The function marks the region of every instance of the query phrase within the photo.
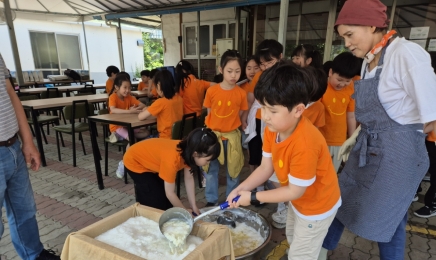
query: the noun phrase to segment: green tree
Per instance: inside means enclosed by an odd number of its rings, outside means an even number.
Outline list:
[[[163,61],[163,47],[162,40],[160,39],[156,39],[151,37],[150,33],[143,32],[142,34],[142,38],[144,42],[143,50],[144,52],[144,68],[150,70],[158,67],[162,67],[164,62]]]

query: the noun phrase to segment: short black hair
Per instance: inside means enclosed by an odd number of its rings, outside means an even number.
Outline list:
[[[183,139],[177,146],[179,152],[181,156],[187,165],[191,168],[190,171],[192,173],[198,173],[199,168],[196,164],[193,156],[194,152],[201,156],[206,156],[204,157],[212,156],[210,161],[217,159],[221,151],[221,147],[219,143],[218,139],[215,133],[209,128],[204,127],[202,128],[197,128],[190,132],[188,136]]]
[[[279,105],[287,107],[290,112],[296,105],[301,104],[307,105],[310,99],[307,87],[308,82],[314,81],[311,74],[307,70],[300,68],[296,65],[291,63],[280,62],[277,63],[269,69],[263,72],[254,90],[254,95],[260,104],[264,105],[267,103],[270,105]]]
[[[190,79],[189,75],[194,73],[194,69],[193,65],[188,61],[186,60],[182,60],[177,63],[175,70],[176,74],[175,76],[176,78],[176,88],[177,92],[180,92],[180,90],[184,91],[185,85],[186,83],[186,85],[190,83]]]
[[[150,72],[150,78],[153,79],[155,75],[159,70],[157,69],[152,69]]]
[[[115,86],[120,87],[121,87],[122,83],[125,82],[129,82],[130,85],[131,83],[129,74],[124,72],[121,72],[117,74],[114,80],[114,83],[111,90],[109,94],[109,97],[115,90]]]
[[[335,57],[333,60],[331,68],[332,72],[332,73],[336,73],[340,75],[339,76],[350,79],[356,76],[356,72],[359,71],[359,63],[360,65],[358,58],[354,56],[351,52],[343,52]]]
[[[145,76],[149,77],[150,75],[150,70],[142,70],[140,73],[141,77],[144,76]]]
[[[108,66],[106,69],[106,73],[108,77],[111,77],[112,75],[112,73],[118,74],[121,71],[118,68],[118,67],[111,65],[112,66]]]
[[[327,75],[328,75],[330,70],[332,66],[332,63],[334,62],[330,61],[326,61],[323,65],[323,69],[326,74]]]
[[[215,75],[213,79],[213,82],[217,83],[221,83],[223,80],[223,74],[219,73],[220,74]]]
[[[309,66],[311,66],[317,68],[321,68],[322,66],[322,58],[320,52],[316,50],[314,46],[310,44],[301,44],[295,48],[291,56],[291,57],[298,56],[303,56],[305,60],[309,59],[311,57],[312,61]]]
[[[279,59],[280,59],[280,57],[283,52],[283,45],[277,41],[273,39],[264,39],[257,47],[256,51],[256,55],[260,61],[261,58],[265,61],[270,61],[274,59],[274,58]]]
[[[310,102],[315,102],[322,98],[325,93],[327,89],[328,81],[328,77],[326,73],[325,73],[323,69],[311,67],[310,66],[306,68],[304,68],[310,71],[308,72],[313,74],[313,77],[309,77],[315,81],[308,87],[308,89],[310,97]]]
[[[157,89],[158,84],[160,85],[160,89],[162,92],[165,98],[170,99],[172,99],[176,93],[175,88],[175,84],[174,79],[170,71],[166,70],[161,70],[163,71],[157,71],[157,72],[154,76],[153,81]]]
[[[243,64],[242,58],[238,50],[231,50],[229,49],[223,53],[221,57],[220,64],[221,69],[224,70],[224,69],[228,62],[233,61],[231,60],[236,60],[240,66],[242,72]]]

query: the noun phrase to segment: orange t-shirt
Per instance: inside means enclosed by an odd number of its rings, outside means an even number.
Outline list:
[[[168,99],[164,97],[158,99],[150,105],[147,110],[149,111],[151,115],[155,116],[157,119],[157,129],[159,133],[159,138],[163,138],[170,139],[172,138],[172,128],[173,124],[177,121],[182,120],[183,116],[183,100],[177,93],[172,99]]]
[[[433,132],[429,132],[427,135],[427,138],[426,139],[431,142],[436,142],[436,134],[432,131]]]
[[[303,113],[303,117],[304,116],[309,119],[309,121],[313,123],[312,124],[318,128],[323,127],[325,124],[325,108],[323,104],[322,104],[320,100],[319,100],[309,105],[311,106],[307,107]]]
[[[138,86],[138,90],[141,91],[142,90],[146,90],[148,88],[148,84],[147,84],[144,82],[139,82]]]
[[[352,81],[349,85],[338,91],[333,88],[329,82],[326,91],[320,101],[322,102],[325,108],[325,125],[319,129],[324,136],[329,146],[340,146],[344,143],[347,138],[347,112],[355,112],[355,101],[350,97],[354,92],[354,84]]]
[[[277,133],[270,131],[268,127],[265,128],[263,144],[263,157],[272,157],[273,166],[275,173],[282,186],[286,186],[289,182],[298,186],[307,187],[303,195],[298,199],[291,201],[292,206],[296,209],[297,213],[307,216],[321,215],[330,211],[335,207],[339,207],[341,202],[340,197],[340,191],[336,172],[334,168],[328,148],[324,138],[317,128],[305,117],[302,117],[293,133],[287,139],[277,143]]]
[[[254,90],[259,79],[263,72],[264,71],[258,71],[253,78],[253,80],[249,83],[249,87],[248,88],[247,93],[249,92],[254,93]],[[256,117],[257,119],[261,119],[261,109],[258,109],[256,113]]]
[[[106,82],[106,92],[108,95],[111,91],[114,85],[114,81],[109,78],[108,79]]]
[[[244,90],[248,95],[250,88],[250,82],[247,82],[243,83],[241,86],[240,84],[240,88]]]
[[[177,146],[180,141],[178,140],[173,140],[157,138],[152,138],[133,144],[126,152],[123,158],[123,162],[126,168],[136,173],[141,174],[147,172],[152,172],[158,174],[158,176],[166,182],[171,183],[175,183],[177,172],[182,169],[187,167],[184,161],[177,150]]]
[[[246,92],[237,86],[230,90],[225,90],[221,88],[220,84],[216,84],[208,89],[204,102],[204,107],[211,109],[205,120],[205,124],[214,131],[218,131],[224,133],[230,132],[238,128],[241,124],[239,113],[239,111],[248,109],[247,95]]]
[[[210,82],[198,79],[194,75],[190,74],[189,76],[189,80],[185,79],[185,85],[184,90],[180,89],[179,93],[183,100],[183,110],[184,114],[196,113],[199,117],[202,110],[202,106],[204,99],[206,90],[210,87]]]
[[[158,98],[159,96],[158,97],[157,89],[154,83],[153,82],[152,87],[150,94],[151,93],[153,97]]]
[[[133,105],[138,105],[141,103],[136,98],[130,95],[124,97],[124,100],[122,100],[118,97],[117,93],[114,93],[109,96],[109,102],[108,106],[109,108],[113,106],[119,109],[129,110]],[[116,129],[123,127],[119,126],[110,124],[110,131],[115,133]],[[112,114],[112,110],[110,113]]]

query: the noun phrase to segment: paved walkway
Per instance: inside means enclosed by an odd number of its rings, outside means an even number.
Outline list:
[[[135,203],[132,180],[127,185],[115,176],[115,172],[118,162],[123,157],[115,146],[110,146],[109,157],[109,176],[104,177],[105,190],[99,190],[97,186],[91,145],[89,135],[84,136],[87,155],[84,155],[79,141],[75,143],[78,157],[78,167],[72,167],[72,150],[70,136],[64,135],[66,147],[61,147],[63,161],[59,162],[57,158],[56,141],[53,130],[47,137],[49,144],[44,144],[48,167],[43,167],[37,172],[30,172],[30,176],[38,211],[37,216],[41,240],[46,248],[51,248],[60,255],[63,245],[68,234],[78,230]],[[424,183],[419,202],[413,203],[409,211],[409,221],[405,259],[436,259],[436,218],[424,219],[413,216],[412,212],[422,206],[423,196],[428,187],[428,183]],[[376,243],[362,239],[346,231],[342,237],[339,247],[329,254],[329,259],[379,259],[379,253]],[[271,240],[262,252],[262,259],[274,260],[279,259],[287,259],[285,252],[287,245],[284,229],[273,229],[273,234]],[[5,224],[5,231],[0,242],[0,260],[6,260],[19,259],[12,245],[5,212],[3,207],[2,220]],[[247,207],[261,214],[271,221],[271,215],[275,210],[276,205],[268,204],[261,207]],[[225,177],[221,173],[220,184],[220,201],[225,200]],[[206,203],[203,189],[197,189],[198,206],[202,207]],[[248,167],[244,167],[242,174],[242,179],[246,178],[249,173]],[[100,134],[99,139],[99,149],[104,149],[102,137]],[[186,202],[186,194],[182,185],[182,200]],[[104,150],[100,152],[104,156]],[[97,127],[100,132],[101,127]]]

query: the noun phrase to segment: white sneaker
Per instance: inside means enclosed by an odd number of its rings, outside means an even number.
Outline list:
[[[288,208],[286,206],[286,208],[278,212],[273,213],[272,215],[272,219],[276,222],[280,224],[284,224],[286,223],[287,215]]]
[[[116,171],[116,176],[121,179],[123,178],[125,173],[124,172],[124,165],[122,159],[119,163],[118,167]]]

